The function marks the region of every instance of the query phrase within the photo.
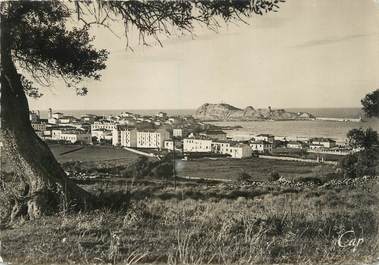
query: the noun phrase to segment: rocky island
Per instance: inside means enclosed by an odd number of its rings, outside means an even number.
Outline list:
[[[249,121],[272,120],[276,121],[279,120],[312,120],[316,118],[312,114],[305,112],[289,112],[283,109],[271,109],[271,107],[264,109],[256,109],[251,106],[246,107],[245,109],[241,109],[231,105],[223,103],[219,104],[214,104],[206,103],[198,108],[193,116],[195,118],[204,121]]]

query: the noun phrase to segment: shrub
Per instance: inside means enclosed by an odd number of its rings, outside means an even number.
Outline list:
[[[173,173],[173,167],[172,163],[168,162],[163,162],[161,163],[160,163],[154,167],[153,167],[151,171],[151,175],[155,177],[169,178],[172,177]]]
[[[344,177],[353,178],[367,176],[373,176],[377,173],[375,169],[377,161],[376,157],[377,155],[375,151],[371,150],[366,150],[351,154],[350,154],[345,157],[341,160],[340,165]]]
[[[252,182],[253,180],[251,176],[247,173],[244,171],[242,171],[238,176],[236,180],[237,180],[237,182],[241,183]]]
[[[279,180],[280,176],[278,172],[276,171],[272,171],[269,176],[268,180],[271,181],[275,181]]]
[[[129,167],[123,172],[123,176],[130,177],[141,177],[149,175],[151,166],[151,162],[147,160],[149,159],[148,158],[144,156],[140,156],[136,162]]]

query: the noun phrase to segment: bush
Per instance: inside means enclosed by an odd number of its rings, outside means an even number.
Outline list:
[[[151,161],[146,157],[141,156],[136,162],[126,169],[127,170],[122,171],[122,175],[126,177],[135,177],[135,178],[148,176],[168,178],[172,176],[173,170],[173,166],[172,162],[169,158],[165,157],[165,158],[159,161]]]
[[[375,151],[371,150],[365,150],[356,153],[350,154],[343,158],[340,163],[341,170],[344,177],[353,178],[367,176],[373,176],[377,173],[375,169],[377,161],[377,155]]]
[[[279,180],[280,176],[278,172],[276,171],[272,171],[269,176],[268,180],[271,181],[275,181]]]
[[[244,171],[242,172],[241,172],[237,178],[237,182],[244,183],[248,182],[252,182],[253,180],[251,176],[247,173]]]
[[[159,163],[159,164],[152,168],[151,173],[152,176],[157,177],[168,178],[172,177],[173,173],[173,167],[172,163],[168,162],[162,162],[164,163]]]
[[[123,176],[130,177],[141,177],[149,175],[151,166],[151,162],[149,162],[147,157],[143,156],[140,156],[136,162],[130,166],[123,172]]]

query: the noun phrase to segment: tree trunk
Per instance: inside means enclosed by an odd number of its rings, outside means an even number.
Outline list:
[[[11,165],[13,172],[22,179],[24,183],[24,193],[19,200],[13,200],[14,204],[12,218],[23,213],[27,214],[31,219],[39,217],[46,214],[59,211],[67,206],[78,209],[83,209],[91,206],[93,202],[93,197],[74,183],[68,179],[65,173],[51,152],[49,148],[36,134],[30,123],[28,102],[19,75],[12,59],[10,46],[7,42],[7,34],[9,34],[9,29],[3,21],[0,21],[1,39],[1,123],[0,137],[2,146],[1,154]]]

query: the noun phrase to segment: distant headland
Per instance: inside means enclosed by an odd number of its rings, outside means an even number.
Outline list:
[[[241,109],[226,103],[215,104],[205,103],[197,109],[193,117],[200,120],[207,121],[248,121],[271,120],[277,121],[290,120],[314,120],[315,116],[310,113],[306,112],[289,112],[283,109],[272,109],[269,107],[266,109],[262,109],[260,108],[256,109],[251,106],[246,107],[245,109]]]

